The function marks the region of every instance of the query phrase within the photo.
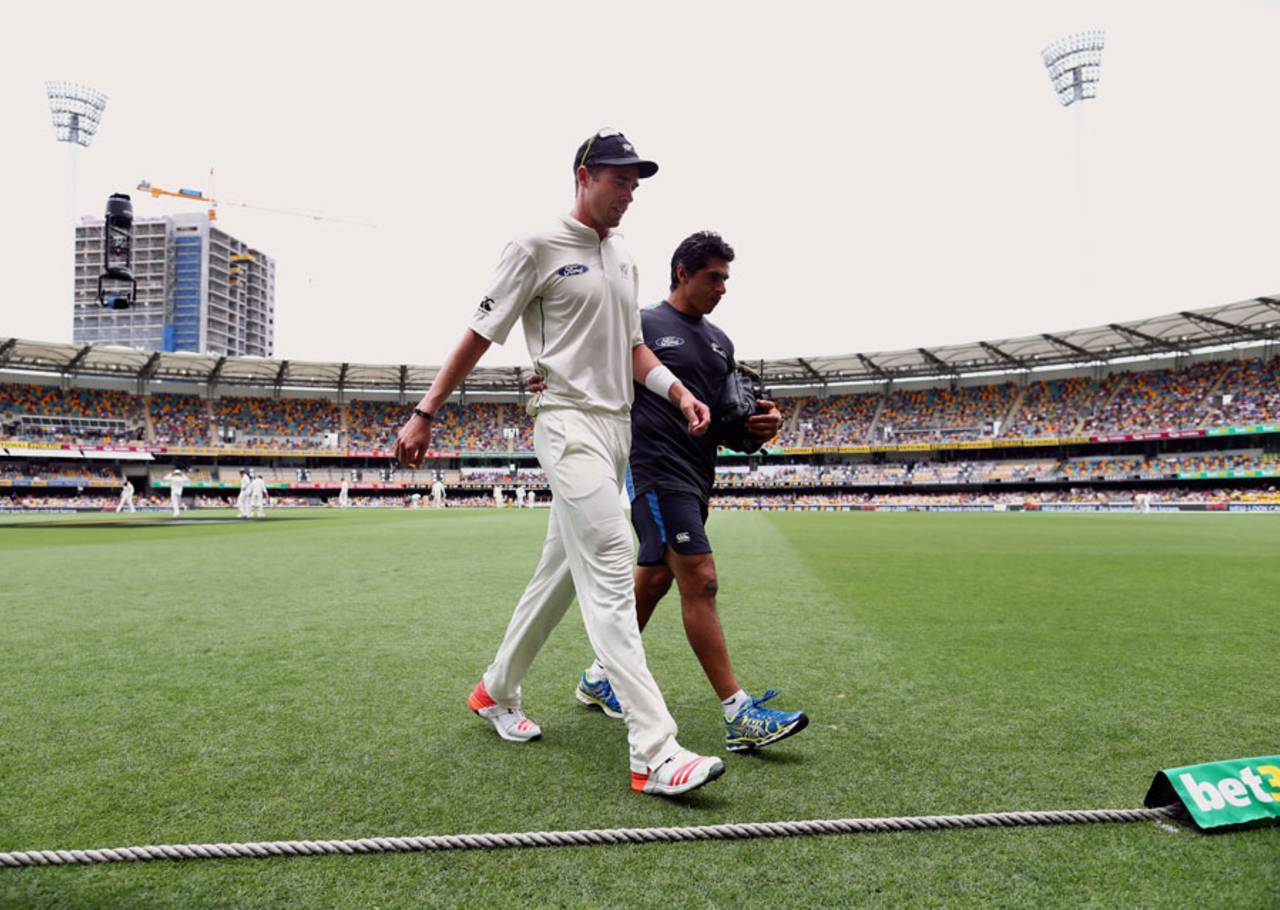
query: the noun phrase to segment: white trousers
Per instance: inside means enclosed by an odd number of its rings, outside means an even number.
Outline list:
[[[533,445],[553,492],[547,534],[538,566],[515,609],[495,659],[484,674],[485,688],[498,705],[521,706],[521,681],[537,653],[577,595],[590,643],[603,666],[622,706],[628,732],[631,770],[642,773],[666,760],[680,748],[676,741],[677,727],[647,666],[635,611],[632,533],[619,503],[630,446],[630,419],[563,409],[541,410],[536,419]]]
[[[116,510],[117,513],[121,512],[127,508],[130,513],[136,512],[133,500],[131,496],[127,497],[121,497]]]
[[[245,518],[250,517],[249,500],[249,494],[246,489],[242,489],[237,498],[237,505],[238,517]]]
[[[171,504],[174,517],[180,517],[181,511],[181,494],[175,490],[171,490]]]

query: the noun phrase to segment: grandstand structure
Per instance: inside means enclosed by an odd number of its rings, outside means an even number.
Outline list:
[[[1127,502],[1138,489],[1178,502],[1247,502],[1280,509],[1274,490],[1280,471],[1280,296],[1267,297],[1125,323],[933,348],[753,361],[787,415],[783,430],[762,455],[726,454],[716,487],[720,506],[728,508],[998,507]],[[429,366],[314,362],[150,351],[0,338],[0,507],[43,502],[101,507],[109,489],[128,475],[145,495],[164,491],[163,475],[176,463],[192,472],[191,490],[207,505],[237,489],[240,466],[264,473],[275,492],[302,504],[325,502],[344,480],[368,504],[394,504],[441,476],[454,502],[483,497],[494,484],[546,486],[532,454],[532,421],[523,408],[528,371],[520,368],[479,368],[440,413],[428,462],[420,471],[401,471],[388,457],[395,432],[439,368]]]

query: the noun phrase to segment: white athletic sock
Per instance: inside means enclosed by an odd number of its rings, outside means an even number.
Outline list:
[[[605,668],[597,658],[585,671],[588,682],[595,683],[608,679],[608,675]]]
[[[749,697],[743,690],[740,689],[727,699],[722,701],[722,706],[724,710],[726,720],[733,720],[744,704],[748,701]]]

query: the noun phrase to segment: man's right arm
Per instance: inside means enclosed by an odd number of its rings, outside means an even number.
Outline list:
[[[491,345],[491,341],[477,333],[474,329],[467,329],[462,338],[452,351],[427,392],[416,407],[420,410],[433,415],[448,399],[454,390],[471,371]],[[431,436],[431,421],[415,414],[400,428],[394,448],[394,456],[403,467],[418,468],[422,463],[429,447]]]

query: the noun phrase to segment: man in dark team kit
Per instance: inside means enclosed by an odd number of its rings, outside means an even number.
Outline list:
[[[714,558],[705,530],[714,478],[719,436],[692,437],[676,411],[639,385],[631,412],[632,436],[628,482],[632,521],[640,542],[635,578],[636,611],[641,631],[675,580],[679,590],[686,636],[724,708],[727,750],[738,751],[759,748],[801,731],[809,721],[803,712],[781,712],[762,705],[776,694],[771,689],[756,699],[744,692],[733,673],[716,608],[718,582]],[[736,368],[732,341],[706,318],[724,295],[734,252],[717,234],[701,231],[683,240],[672,257],[670,299],[640,312],[645,343],[694,395],[705,402],[716,402],[727,380]],[[580,702],[601,708],[608,716],[621,717],[621,710],[603,667],[597,659],[581,676],[575,695]],[[746,438],[755,449],[778,433],[783,417],[772,401],[758,400],[756,413],[745,421]]]

